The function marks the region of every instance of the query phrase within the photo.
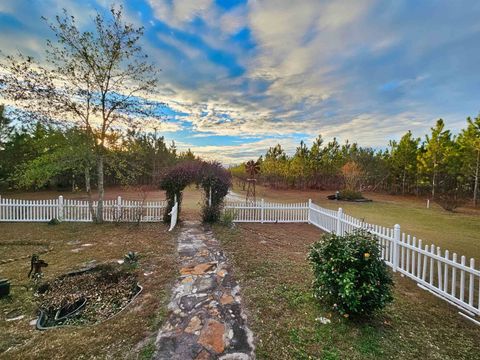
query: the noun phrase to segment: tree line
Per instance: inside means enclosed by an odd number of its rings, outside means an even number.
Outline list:
[[[5,114],[4,107],[0,105],[0,190],[16,189],[35,190],[48,188],[53,189],[84,190],[91,191],[91,184],[97,183],[96,158],[93,145],[94,139],[90,138],[82,129],[75,127],[61,127],[42,123],[26,124],[19,126],[13,126],[12,122]],[[133,128],[125,132],[111,132],[105,141],[105,183],[109,185],[157,185],[165,169],[180,162],[195,160],[195,155],[189,150],[179,153],[174,142],[167,144],[164,138],[156,132],[144,133]]]
[[[320,134],[309,148],[302,140],[293,155],[288,155],[280,144],[270,148],[259,159],[261,171],[258,177],[259,182],[274,188],[317,189],[339,190],[345,186],[346,172],[351,171],[353,163],[359,170],[358,190],[379,191],[400,194],[428,195],[431,199],[441,201],[451,206],[470,198],[476,207],[478,203],[480,167],[480,115],[475,118],[467,118],[466,125],[456,136],[446,128],[443,120],[439,119],[423,139],[415,137],[410,130],[402,136],[399,141],[390,141],[387,148],[378,150],[371,147],[363,147],[348,141],[341,145],[335,138],[326,143]],[[245,163],[230,168],[231,174],[244,183],[248,177],[245,171]]]

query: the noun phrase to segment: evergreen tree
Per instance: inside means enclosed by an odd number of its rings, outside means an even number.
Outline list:
[[[462,130],[458,138],[459,148],[463,165],[463,170],[469,179],[473,179],[473,198],[474,206],[477,206],[479,189],[480,165],[480,115],[475,118],[476,119],[467,118],[467,128]]]
[[[444,121],[440,118],[436,123],[435,127],[431,128],[431,135],[426,135],[426,139],[424,145],[425,151],[419,155],[419,169],[423,175],[429,179],[432,199],[434,199],[437,186],[439,173],[443,173],[447,170],[449,158],[453,144],[450,131],[445,129]]]
[[[398,144],[394,141],[390,142],[391,150],[390,159],[393,175],[395,179],[401,181],[402,194],[405,194],[406,187],[407,183],[415,178],[417,171],[417,165],[418,147],[420,142],[420,138],[414,138],[410,130],[399,140]]]

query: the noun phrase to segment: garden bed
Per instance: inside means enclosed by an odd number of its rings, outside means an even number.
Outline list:
[[[373,200],[365,198],[352,199],[337,197],[334,193],[333,195],[329,195],[326,197],[330,200],[346,201],[355,202],[372,202]]]
[[[86,325],[95,324],[109,319],[124,309],[140,292],[142,288],[138,285],[136,275],[124,267],[117,264],[104,264],[92,268],[67,274],[47,283],[42,284],[39,288],[40,298],[40,315],[37,321],[37,328],[41,330],[66,325]]]

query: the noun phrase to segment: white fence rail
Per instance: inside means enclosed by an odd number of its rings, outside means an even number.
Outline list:
[[[4,198],[0,197],[0,222],[47,222],[54,218],[61,221],[74,222],[92,222],[92,212],[96,214],[98,202],[92,201],[92,211],[90,208],[89,202],[84,200],[65,199],[61,195],[57,199],[41,200],[29,200]],[[166,201],[148,201],[125,200],[119,197],[115,200],[105,200],[103,204],[103,213],[104,221],[113,222],[158,222],[163,221],[163,217],[166,207]]]
[[[231,213],[235,222],[249,222],[272,223],[308,222],[308,202],[300,203],[279,203],[265,202],[263,199],[259,202],[226,202],[225,206],[225,210]]]
[[[327,232],[342,235],[360,229],[364,229],[377,236],[381,247],[381,255],[384,260],[392,269],[416,281],[420,287],[458,307],[471,316],[480,316],[480,270],[475,267],[475,259],[457,255],[432,244],[426,246],[420,238],[402,232],[399,224],[392,227],[385,227],[368,223],[343,213],[341,207],[337,211],[323,208],[311,202],[293,204],[269,203],[262,201],[255,203],[229,202],[225,203],[225,211],[231,212],[235,222],[275,222],[307,222]]]

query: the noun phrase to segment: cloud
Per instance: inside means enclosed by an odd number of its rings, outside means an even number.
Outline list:
[[[219,161],[226,165],[232,165],[258,158],[259,154],[263,154],[269,147],[274,146],[278,143],[278,139],[264,139],[259,141],[243,143],[236,145],[220,145],[198,146],[187,143],[177,143],[178,149],[185,150],[189,148],[196,154],[206,159]],[[298,144],[294,139],[285,139],[282,141],[282,146],[287,152],[292,153]]]
[[[480,32],[478,18],[480,3],[463,1],[439,3],[434,0],[427,0],[413,4],[407,1],[353,0],[347,1],[321,0],[261,0],[239,1],[223,7],[213,0],[141,0],[136,2],[123,1],[129,21],[145,25],[144,49],[162,70],[161,83],[155,93],[147,96],[167,104],[171,126],[164,130],[173,138],[187,135],[198,140],[210,137],[215,148],[196,148],[204,154],[218,154],[227,162],[237,158],[235,151],[253,157],[253,151],[264,152],[258,148],[277,140],[291,145],[292,139],[313,138],[320,133],[327,137],[347,138],[364,145],[385,146],[390,138],[396,138],[409,129],[422,136],[439,116],[445,118],[454,131],[463,126],[465,117],[479,111],[480,74],[477,69],[480,58],[480,50],[476,45]],[[3,21],[4,29],[10,32],[0,40],[0,47],[8,52],[17,48],[37,53],[42,51],[42,40],[49,32],[38,19],[41,15],[53,16],[65,4],[82,22],[87,23],[94,8],[104,9],[109,5],[105,0],[84,2],[49,0],[42,6],[24,0],[0,2],[0,13],[20,23],[24,27]],[[249,143],[252,147],[236,144],[226,149],[225,138],[245,141],[253,137],[263,139]]]

